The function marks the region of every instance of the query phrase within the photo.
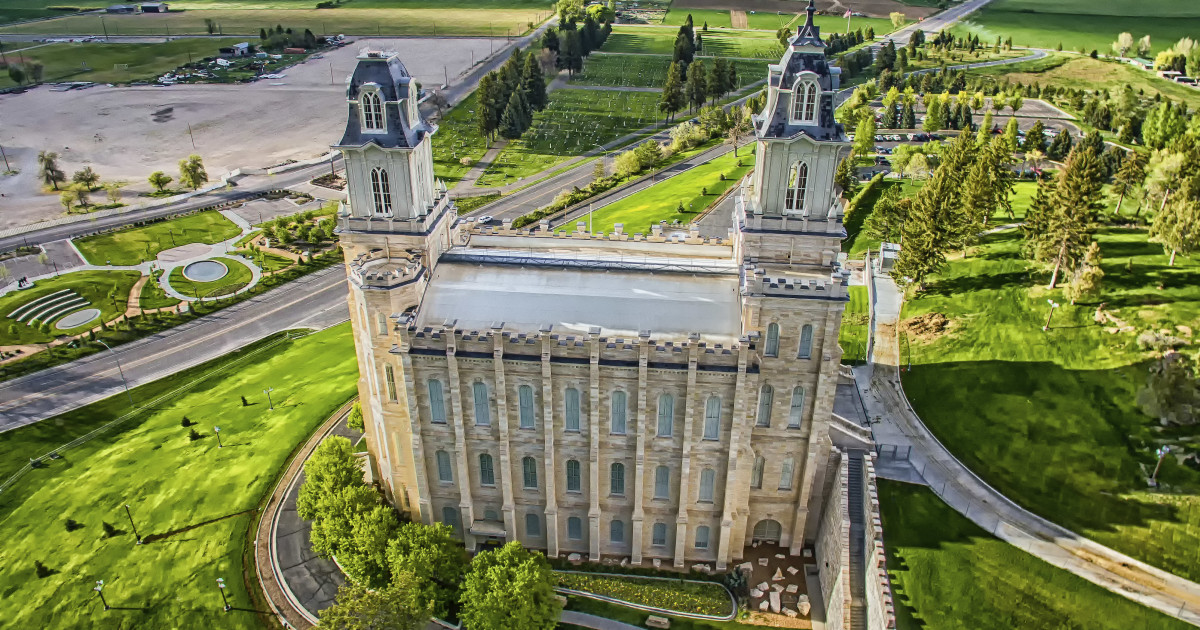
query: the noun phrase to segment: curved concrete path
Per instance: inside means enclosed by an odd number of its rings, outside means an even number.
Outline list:
[[[921,421],[905,396],[900,379],[898,326],[903,298],[902,293],[890,277],[869,274],[868,284],[873,284],[871,305],[872,345],[867,365],[855,368],[856,378],[869,419],[879,419],[873,426],[876,442],[910,449],[908,460],[933,491],[949,505],[997,537],[1055,566],[1066,570],[1106,589],[1193,625],[1200,626],[1200,585],[1137,560],[1088,539],[1026,510],[987,484],[950,453]],[[880,475],[886,475],[886,467],[880,467]]]

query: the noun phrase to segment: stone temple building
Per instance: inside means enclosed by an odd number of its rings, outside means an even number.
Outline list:
[[[766,108],[754,117],[757,159],[754,171],[734,192],[733,227],[724,238],[701,237],[698,230],[657,226],[648,234],[589,234],[582,223],[575,230],[517,229],[459,221],[447,191],[433,176],[430,138],[438,130],[418,112],[416,84],[396,55],[364,51],[348,84],[346,134],[335,146],[345,155],[349,200],[337,219],[349,269],[350,304],[361,378],[359,384],[369,441],[384,489],[417,521],[449,523],[472,550],[484,542],[514,540],[553,555],[576,553],[591,559],[623,557],[636,564],[656,559],[679,566],[703,561],[723,569],[740,560],[751,542],[776,543],[795,553],[814,541],[837,459],[828,432],[842,353],[837,341],[849,277],[836,261],[844,232],[833,174],[849,147],[833,113],[839,73],[826,64],[822,40],[810,22],[793,38],[779,63],[769,64]]]

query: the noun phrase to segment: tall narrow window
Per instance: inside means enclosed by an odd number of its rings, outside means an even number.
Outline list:
[[[615,543],[624,543],[625,536],[624,533],[624,524],[622,520],[614,520],[610,522],[610,542]]]
[[[764,384],[760,390],[760,394],[756,426],[761,427],[769,427],[771,422],[771,410],[773,402],[773,388],[768,384]]]
[[[567,538],[573,540],[578,540],[582,539],[582,522],[580,518],[575,516],[567,518]]]
[[[785,211],[791,213],[801,213],[805,208],[806,193],[808,173],[808,165],[803,161],[794,163],[790,171],[785,201]]]
[[[715,471],[710,468],[706,468],[701,472],[700,484],[699,501],[709,503],[713,502],[715,479]]]
[[[443,519],[443,523],[456,530],[456,534],[459,526],[459,512],[457,508],[449,506],[445,506],[442,511]]]
[[[564,398],[565,412],[565,430],[570,431],[580,431],[580,394],[578,389],[572,387],[566,389]]]
[[[652,545],[657,546],[665,546],[667,541],[667,527],[665,523],[654,523],[652,527]]]
[[[669,394],[663,394],[659,396],[658,405],[658,418],[657,435],[661,437],[669,437],[673,435],[674,405],[674,397]]]
[[[479,473],[481,485],[487,486],[491,486],[495,485],[493,460],[491,454],[484,453],[479,456]]]
[[[364,130],[375,131],[382,130],[384,126],[383,121],[383,114],[380,99],[378,94],[374,92],[365,92],[362,96],[361,100],[362,114],[362,123]]]
[[[626,408],[627,396],[625,392],[617,390],[613,392],[611,399],[611,433],[616,434],[626,434]]]
[[[659,465],[656,469],[655,474],[655,484],[654,499],[665,499],[669,498],[670,482],[670,472],[668,467]]]
[[[792,490],[792,479],[794,475],[794,458],[789,456],[782,461],[781,476],[778,489],[783,490]]]
[[[377,335],[388,335],[388,330],[385,313],[379,312],[376,319],[377,329]]]
[[[710,527],[702,525],[697,527],[694,546],[698,549],[706,549],[709,547]]]
[[[427,383],[427,387],[429,396],[430,416],[432,423],[442,424],[446,423],[446,419],[443,392],[443,386],[440,380],[436,379],[430,379]]]
[[[449,454],[443,450],[437,450],[435,456],[439,481],[444,482],[452,482],[453,480],[451,463]]]
[[[530,489],[537,489],[537,468],[536,461],[533,457],[527,456],[522,459],[524,487]]]
[[[572,492],[581,492],[581,474],[580,463],[576,460],[571,459],[566,462],[566,473],[567,491]]]
[[[490,411],[488,397],[488,390],[487,385],[482,382],[478,381],[472,385],[474,409],[475,420],[475,424],[479,426],[486,426],[490,425]]]
[[[703,439],[710,440],[715,440],[719,439],[720,426],[721,422],[721,400],[719,396],[713,395],[708,398],[705,410],[705,416],[703,428]]]
[[[625,491],[625,468],[623,463],[615,462],[610,466],[610,494],[615,495],[624,495]]]
[[[813,338],[813,327],[807,324],[802,327],[799,349],[798,352],[798,358],[805,359],[811,358]]]
[[[527,385],[522,385],[518,388],[519,408],[519,427],[523,429],[531,429],[535,427],[534,412],[534,398],[532,386]]]
[[[384,369],[388,400],[391,402],[398,402],[397,393],[393,367],[389,364],[385,364]]]
[[[820,92],[820,87],[816,82],[809,80],[799,80],[794,84],[792,98],[792,120],[803,123],[816,123],[817,103]]]
[[[802,386],[796,386],[793,390],[791,399],[788,428],[801,428],[805,404],[805,388]]]
[[[757,455],[754,461],[754,465],[752,471],[751,487],[754,489],[761,489],[765,466],[765,459],[762,455]]]
[[[392,211],[392,201],[388,174],[385,169],[376,167],[371,172],[371,182],[373,202],[373,208],[376,215],[391,215]]]
[[[530,513],[525,515],[525,523],[526,535],[529,537],[541,537],[541,532],[540,519],[538,515]]]
[[[766,337],[766,341],[764,349],[765,356],[770,357],[777,357],[779,346],[779,326],[775,323],[770,323],[767,328]]]

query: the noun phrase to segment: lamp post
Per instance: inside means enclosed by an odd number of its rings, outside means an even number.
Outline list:
[[[216,581],[222,597],[223,603],[223,612],[229,612],[232,608],[229,604],[227,598],[225,594],[225,590],[226,586],[223,578],[217,578]]]
[[[1156,450],[1157,460],[1156,466],[1151,478],[1151,484],[1154,488],[1158,486],[1157,477],[1163,461],[1170,452],[1170,447],[1165,445],[1160,447]]]
[[[98,580],[95,587],[93,587],[93,590],[98,593],[103,605],[103,609],[107,611],[110,608],[105,599],[103,594],[103,590],[104,584],[103,580]]]
[[[142,538],[138,532],[133,518],[132,518],[130,506],[126,503],[124,506],[136,539],[136,544],[139,545],[143,544]]]
[[[214,429],[215,434],[218,440],[218,442],[219,448],[223,448],[223,445],[220,439],[220,430],[219,426],[215,426]]]
[[[271,396],[271,392],[273,391],[273,388],[269,387],[262,391],[267,395],[269,404],[269,410],[273,410],[273,404]]]
[[[1051,299],[1047,299],[1047,301],[1050,306],[1050,310],[1045,324],[1042,329],[1044,331],[1048,331],[1053,315],[1055,311],[1060,305]]]
[[[134,405],[127,381],[123,373],[123,370],[116,354],[108,344],[97,337],[96,342],[106,347],[113,356],[117,366],[118,370],[123,382],[124,388],[132,408]]]

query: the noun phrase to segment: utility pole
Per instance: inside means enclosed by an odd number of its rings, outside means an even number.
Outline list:
[[[334,71],[333,69],[332,62],[329,62],[330,71],[331,77],[331,85],[336,85]]]
[[[188,126],[189,138],[190,136],[192,147],[193,145],[193,150],[197,150],[196,147],[193,133],[192,128],[189,121]]]
[[[5,165],[5,170],[10,171],[12,170],[10,165],[4,152],[2,145],[0,145],[0,158],[3,158]]]

